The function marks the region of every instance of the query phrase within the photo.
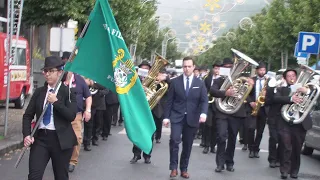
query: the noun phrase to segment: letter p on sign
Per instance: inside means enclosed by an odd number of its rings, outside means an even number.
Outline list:
[[[306,51],[308,47],[314,45],[316,41],[315,37],[311,35],[304,35],[303,37],[302,50],[305,51]]]
[[[298,48],[298,52],[303,53],[313,54],[317,54],[319,53],[319,49],[320,35],[319,33],[307,32],[301,32],[299,33]]]

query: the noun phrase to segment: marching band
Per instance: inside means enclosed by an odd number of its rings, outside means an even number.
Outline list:
[[[281,76],[271,76],[272,73],[267,73],[267,66],[262,62],[258,63],[239,51],[232,49],[235,59],[225,58],[222,64],[213,63],[211,72],[207,72],[205,68],[196,68],[192,57],[185,57],[183,64],[183,74],[177,77],[171,77],[165,70],[164,58],[158,56],[153,69],[149,63],[144,61],[138,68],[147,69],[152,76],[147,76],[157,85],[155,90],[149,88],[144,81],[145,77],[140,77],[148,98],[153,99],[164,83],[166,88],[162,93],[160,98],[153,102],[152,111],[157,129],[155,135],[156,143],[160,143],[162,124],[171,128],[170,143],[170,177],[177,177],[179,143],[183,141],[183,146],[180,165],[181,177],[189,179],[188,166],[194,138],[201,138],[201,146],[204,154],[216,153],[216,165],[215,172],[219,173],[225,170],[233,173],[236,168],[234,157],[238,134],[240,130],[241,141],[244,145],[243,151],[249,149],[248,158],[259,158],[260,145],[266,123],[269,130],[269,152],[268,159],[270,168],[280,167],[280,178],[285,179],[289,176],[297,179],[301,162],[300,157],[301,149],[307,132],[312,126],[310,115],[313,107],[319,96],[319,81],[312,81],[317,72],[306,66],[301,66],[299,74],[295,69],[286,69]],[[63,98],[70,101],[58,102],[61,97],[46,91],[53,76],[60,76],[59,71],[63,64],[59,58],[48,57],[45,61],[44,74],[48,82],[42,89],[42,96],[34,94],[23,118],[24,146],[31,146],[29,180],[42,179],[45,165],[49,159],[56,160],[55,154],[33,158],[35,151],[46,154],[55,148],[57,155],[66,155],[54,164],[55,178],[61,180],[69,179],[66,171],[73,172],[78,161],[79,152],[82,142],[86,151],[91,151],[91,144],[97,147],[100,135],[104,141],[110,134],[111,123],[116,122],[119,103],[109,90],[89,79],[78,75],[67,75],[58,94],[63,90]],[[42,108],[36,102],[36,98],[42,103],[45,99],[53,104],[53,110],[49,116],[52,122],[54,116],[57,124],[48,130],[49,124],[43,124],[34,139],[29,138],[32,117]],[[60,136],[59,117],[70,122],[62,121],[72,137],[68,142]],[[133,144],[133,157],[130,162],[134,164],[141,158],[141,150]],[[256,75],[251,77],[246,74],[244,70],[255,67]],[[151,155],[143,153],[145,164],[151,164]],[[66,112],[67,107],[72,103],[74,111]],[[81,132],[83,119],[85,119],[84,126],[83,143]],[[88,99],[86,103],[77,103],[78,109],[77,111],[75,101],[82,101]],[[48,144],[53,142],[52,147]]]

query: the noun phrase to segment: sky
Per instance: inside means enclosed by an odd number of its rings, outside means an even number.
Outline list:
[[[157,14],[160,18],[159,19],[160,28],[169,27],[174,30],[173,33],[178,40],[179,44],[179,50],[183,52],[187,48],[192,49],[204,45],[213,46],[212,40],[216,39],[229,30],[230,28],[239,26],[239,23],[248,25],[243,28],[248,28],[255,24],[248,17],[260,12],[262,8],[270,4],[270,0],[159,0]],[[205,49],[202,48],[201,52],[206,51],[209,47]],[[228,34],[228,36],[232,38],[232,34]],[[175,36],[169,36],[170,38]]]

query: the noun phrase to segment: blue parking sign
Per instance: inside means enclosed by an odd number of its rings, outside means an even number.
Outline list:
[[[319,54],[320,38],[320,33],[308,32],[299,32],[298,45],[298,52],[302,53],[315,54]]]

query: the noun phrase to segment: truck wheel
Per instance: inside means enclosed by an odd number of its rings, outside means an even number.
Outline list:
[[[303,147],[302,154],[305,155],[312,155],[312,154],[314,150],[314,149],[307,146],[306,146],[305,142]]]
[[[24,107],[25,103],[25,97],[26,99],[25,92],[25,88],[23,88],[21,93],[19,97],[15,102],[15,108],[20,109],[22,109]]]

